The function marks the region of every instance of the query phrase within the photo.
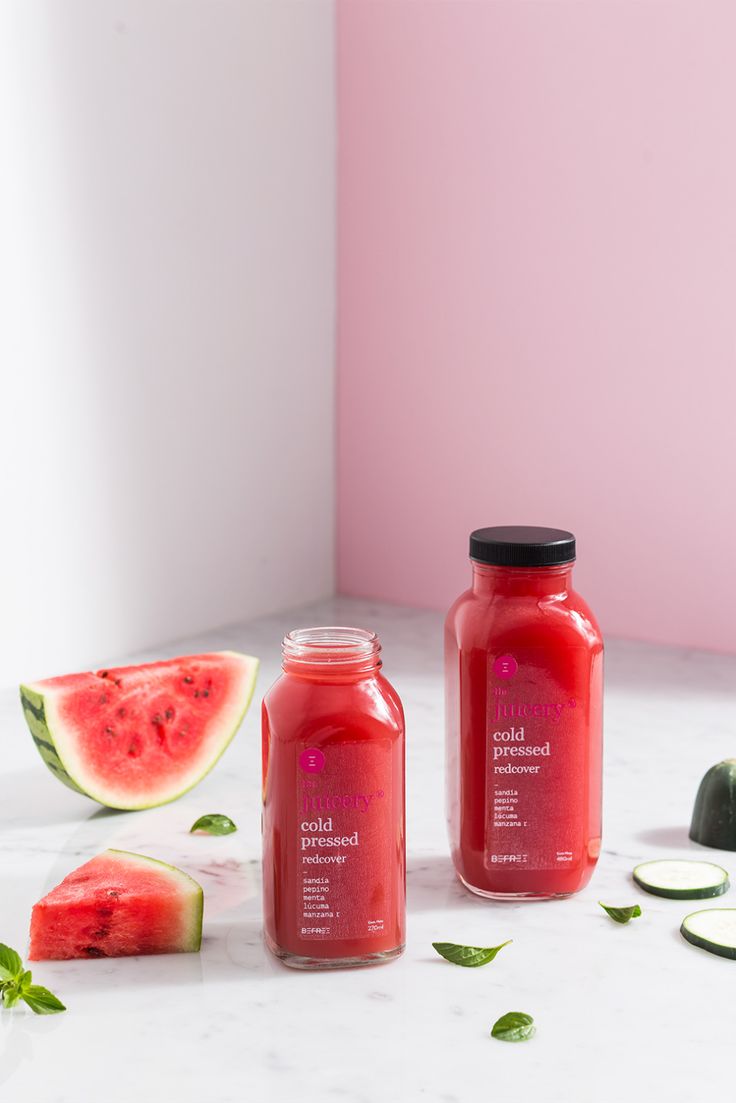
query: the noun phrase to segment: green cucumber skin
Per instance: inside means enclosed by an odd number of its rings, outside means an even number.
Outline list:
[[[726,760],[710,768],[702,779],[696,796],[689,834],[690,839],[701,845],[722,850],[736,851],[736,760]]]
[[[66,770],[62,761],[58,754],[51,732],[46,723],[44,697],[21,685],[20,695],[24,716],[32,737],[42,759],[51,773],[68,787],[81,795],[88,796],[72,779]]]
[[[633,878],[638,887],[650,894],[663,898],[676,899],[707,899],[716,897],[725,893],[730,888],[730,881],[727,879],[720,884],[703,889],[692,889],[672,890],[659,888],[646,884],[633,873]]]
[[[680,928],[680,932],[683,938],[692,945],[718,956],[732,960],[736,960],[736,947],[729,947],[716,943],[711,942],[701,937],[690,932],[686,927],[687,916]]]

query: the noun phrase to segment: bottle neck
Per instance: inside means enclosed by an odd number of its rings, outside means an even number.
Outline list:
[[[374,675],[381,667],[380,653],[381,646],[376,634],[362,629],[332,626],[297,629],[287,634],[282,643],[282,667],[285,673],[292,674],[315,681],[353,681]]]
[[[558,595],[563,595],[572,589],[572,576],[573,562],[550,567],[524,568],[494,566],[471,559],[472,571],[472,589],[475,594],[481,595],[532,596],[536,597]]]

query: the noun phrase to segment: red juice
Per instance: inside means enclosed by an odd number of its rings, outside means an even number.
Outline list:
[[[576,540],[566,531],[533,527],[495,527],[471,533],[472,586],[452,605],[445,624],[447,808],[452,857],[459,879],[474,893],[493,898],[543,898],[568,896],[587,885],[600,853],[601,813],[603,643],[598,626],[586,603],[571,587]]]
[[[263,750],[263,861],[264,927],[267,946],[287,964],[302,969],[372,964],[393,959],[403,951],[405,938],[405,854],[404,717],[398,694],[380,672],[380,646],[376,635],[357,629],[337,627],[296,630],[283,643],[283,673],[264,697],[262,716]]]

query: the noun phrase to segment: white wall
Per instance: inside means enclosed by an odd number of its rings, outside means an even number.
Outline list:
[[[0,684],[60,672],[110,656],[325,595],[333,590],[334,45],[332,0],[2,0],[0,15]]]

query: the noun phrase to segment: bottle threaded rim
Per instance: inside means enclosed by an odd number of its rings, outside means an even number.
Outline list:
[[[332,666],[351,665],[358,663],[375,664],[380,653],[381,647],[377,634],[368,630],[344,626],[316,626],[292,630],[285,636],[282,645],[283,658],[290,663],[321,664]]]

